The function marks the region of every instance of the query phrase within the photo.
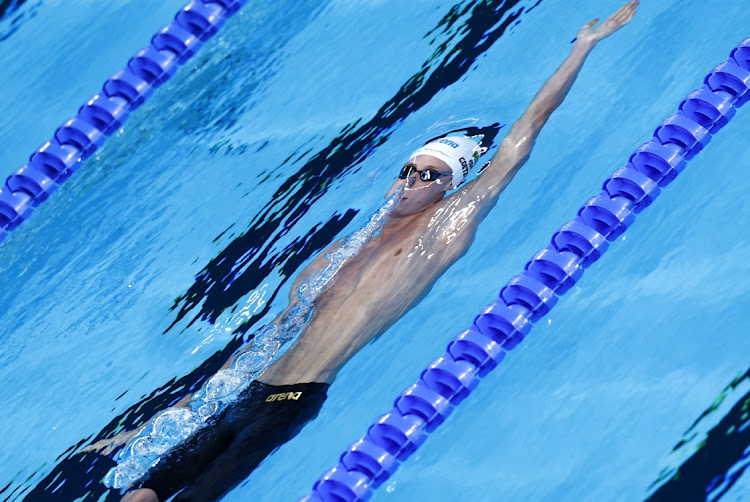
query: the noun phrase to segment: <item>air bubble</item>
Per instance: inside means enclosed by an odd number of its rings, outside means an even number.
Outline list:
[[[239,355],[235,360],[233,364],[232,369],[239,373],[243,373],[249,375],[253,375],[266,367],[275,353],[270,353],[263,349],[258,350],[254,349],[251,349]]]
[[[208,381],[205,385],[206,391],[204,400],[209,401],[216,400],[227,396],[238,390],[243,381],[242,375],[235,371],[230,369],[225,369],[218,372],[212,377]]]

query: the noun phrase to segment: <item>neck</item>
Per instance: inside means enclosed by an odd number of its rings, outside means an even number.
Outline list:
[[[380,233],[383,236],[388,236],[407,231],[407,228],[413,225],[414,221],[424,215],[424,210],[420,211],[420,212],[412,214],[400,216],[389,216],[383,224]]]

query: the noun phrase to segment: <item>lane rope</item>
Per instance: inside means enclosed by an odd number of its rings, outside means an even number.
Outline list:
[[[32,153],[27,163],[12,173],[0,188],[0,244],[7,238],[7,233],[15,229],[29,217],[35,207],[45,200],[66,180],[101,146],[106,138],[120,128],[131,112],[143,104],[153,91],[167,81],[180,66],[193,56],[203,43],[215,35],[227,19],[241,8],[248,0],[193,0],[182,8],[175,16],[174,20],[156,33],[147,47],[137,52],[123,69],[112,75],[104,84],[102,90],[81,106],[76,116],[64,122],[55,132],[52,138]]]
[[[631,225],[636,215],[650,205],[660,192],[682,172],[686,165],[735,114],[737,109],[750,99],[750,38],[746,38],[732,50],[729,59],[716,66],[705,78],[702,86],[688,95],[680,104],[678,111],[663,121],[656,129],[652,138],[633,153],[625,166],[615,171],[603,184],[602,191],[590,199],[578,210],[577,215],[554,233],[549,244],[530,259],[522,273],[510,279],[500,291],[498,299],[481,310],[471,326],[450,340],[445,352],[427,366],[416,383],[407,388],[396,398],[393,408],[374,422],[365,435],[340,454],[339,463],[316,481],[310,494],[302,498],[300,502],[365,502],[427,438],[476,387],[481,380],[516,346],[556,303],[558,298],[578,281],[587,267],[600,258],[610,244]]]

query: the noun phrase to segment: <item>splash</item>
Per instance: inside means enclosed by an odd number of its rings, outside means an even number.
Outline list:
[[[194,394],[188,407],[172,407],[162,411],[150,419],[139,433],[129,440],[117,457],[118,465],[110,470],[104,478],[104,483],[107,487],[118,489],[130,486],[138,480],[175,446],[189,437],[230,404],[261,373],[269,366],[280,350],[298,338],[308,325],[314,312],[315,302],[346,261],[356,255],[366,243],[378,233],[387,217],[400,200],[402,193],[398,189],[370,218],[365,225],[348,236],[337,249],[324,255],[329,264],[300,284],[297,293],[298,300],[286,313],[279,324],[270,324],[257,331],[252,339],[250,347],[239,351],[233,357],[229,368],[218,371]]]

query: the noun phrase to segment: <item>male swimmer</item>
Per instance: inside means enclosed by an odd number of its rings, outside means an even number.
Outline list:
[[[388,192],[387,197],[403,186],[403,195],[376,236],[366,243],[356,255],[347,260],[317,299],[316,310],[306,329],[286,352],[243,391],[235,402],[160,460],[141,480],[130,487],[122,502],[156,502],[178,494],[174,501],[215,501],[243,480],[271,451],[297,434],[304,424],[316,416],[338,371],[355,353],[386,330],[425,295],[442,273],[469,249],[478,225],[497,202],[498,197],[529,157],[541,129],[566,96],[586,58],[598,42],[630,22],[639,1],[628,2],[600,26],[597,18],[580,29],[570,54],[541,89],[521,117],[515,122],[480,177],[459,187],[483,149],[470,137],[448,137],[429,143],[412,154]],[[289,308],[274,322],[280,322],[297,301],[296,292],[300,283],[328,264],[326,254],[340,246],[340,240],[318,255],[298,276],[292,288]],[[459,189],[446,198],[446,190]]]

